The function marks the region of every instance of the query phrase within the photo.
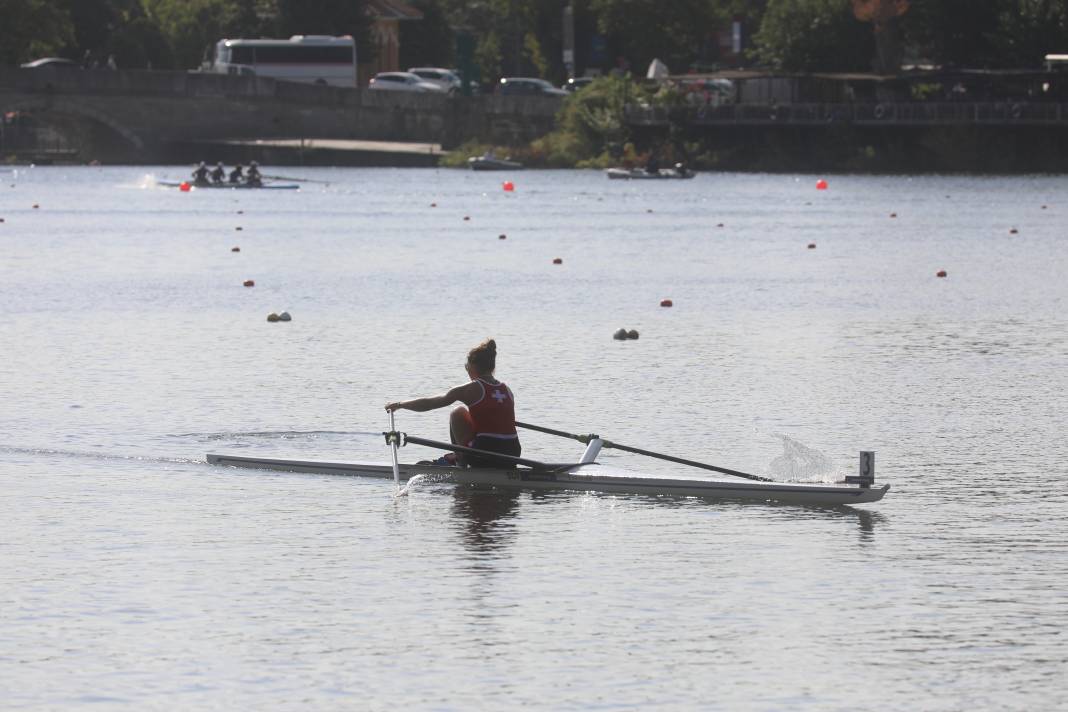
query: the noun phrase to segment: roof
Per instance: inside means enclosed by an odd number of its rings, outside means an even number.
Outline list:
[[[401,0],[368,0],[366,7],[367,14],[373,19],[378,20],[423,20],[423,12]]]

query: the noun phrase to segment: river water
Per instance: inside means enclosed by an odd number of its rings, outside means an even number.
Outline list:
[[[158,188],[152,179],[181,179],[175,168],[6,167],[0,173],[0,395],[0,698],[5,709],[570,709],[875,710],[1052,709],[1068,705],[1068,522],[1068,279],[1068,177],[828,176],[829,190],[816,191],[817,176],[708,174],[689,181],[609,182],[598,172],[552,171],[499,175],[440,170],[285,169],[282,173],[320,180],[297,191],[191,191]],[[207,451],[387,462],[385,401],[442,392],[463,381],[466,350],[489,335],[499,342],[498,376],[514,389],[521,420],[748,471],[823,480],[854,472],[859,450],[876,450],[877,478],[893,485],[882,503],[826,508],[573,493],[497,493],[424,483],[397,501],[387,481],[216,468],[204,463]],[[524,455],[556,461],[576,458],[580,444],[524,432]],[[702,477],[668,463],[605,450],[604,464],[639,472]],[[399,429],[447,440],[444,413],[399,412]],[[400,453],[408,461],[435,455],[411,445]],[[637,341],[613,341],[619,327],[640,331]],[[284,309],[294,320],[268,324],[266,315]]]

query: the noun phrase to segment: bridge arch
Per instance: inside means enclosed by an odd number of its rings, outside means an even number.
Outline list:
[[[61,133],[78,133],[82,135],[70,137],[73,144],[84,144],[86,136],[102,137],[106,143],[117,144],[121,150],[137,155],[145,149],[145,141],[141,136],[109,113],[100,110],[80,97],[73,97],[31,94],[12,97],[8,100],[0,94],[0,111],[24,113],[39,120],[44,124],[59,129]],[[77,132],[71,130],[80,125],[88,130]]]

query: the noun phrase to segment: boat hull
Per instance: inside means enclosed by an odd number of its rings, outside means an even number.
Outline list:
[[[481,171],[496,171],[519,170],[524,168],[523,164],[518,162],[501,159],[493,159],[482,157],[473,157],[468,159],[469,166],[472,170]]]
[[[560,465],[563,471],[530,469],[464,468],[404,464],[399,467],[400,479],[406,481],[415,475],[424,474],[435,480],[471,485],[540,490],[566,490],[629,494],[663,495],[714,499],[825,505],[842,505],[876,502],[890,489],[888,483],[878,487],[865,487],[850,485],[678,479],[646,476],[608,475],[585,472],[597,465]],[[356,476],[393,479],[391,465],[263,458],[221,454],[207,454],[207,462],[214,465],[304,473]]]
[[[679,172],[674,169],[661,169],[657,172],[651,173],[638,169],[631,170],[619,168],[611,168],[606,170],[606,174],[609,179],[638,180],[673,180],[692,179],[696,174],[691,171]]]
[[[273,184],[251,185],[245,183],[233,184],[229,183],[213,184],[215,183],[203,184],[189,182],[190,188],[201,189],[250,189],[257,190],[261,189],[270,190],[296,190],[301,187],[297,184]],[[157,185],[165,187],[171,187],[180,188],[184,183],[169,181],[157,181]]]

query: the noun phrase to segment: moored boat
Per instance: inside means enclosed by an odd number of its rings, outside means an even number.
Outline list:
[[[629,169],[616,167],[607,169],[606,174],[609,179],[640,180],[673,179],[692,179],[696,173],[687,169],[668,168],[655,171],[649,171],[642,169]]]
[[[523,164],[519,162],[499,158],[489,155],[473,157],[468,158],[469,167],[473,170],[483,171],[498,170],[518,170],[524,168]]]

